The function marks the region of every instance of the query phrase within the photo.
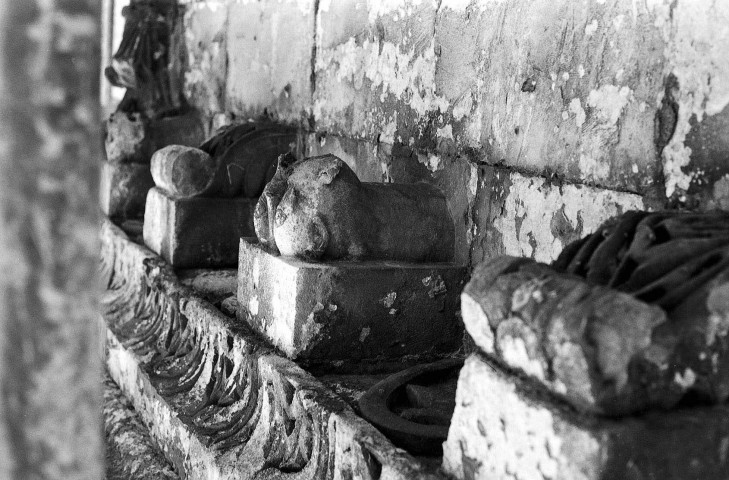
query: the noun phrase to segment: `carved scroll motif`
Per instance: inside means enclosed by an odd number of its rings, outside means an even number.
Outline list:
[[[132,268],[136,263],[117,258],[111,250],[103,252],[102,270],[107,280],[107,290],[103,302],[108,326],[127,349],[131,350],[143,359],[143,367],[158,393],[174,406],[183,422],[209,447],[221,452],[237,449],[252,449],[259,453],[261,476],[267,471],[276,470],[287,473],[301,472],[301,478],[328,478],[331,472],[329,466],[328,415],[320,410],[306,408],[307,395],[277,371],[267,366],[277,360],[269,355],[262,363],[268,348],[220,331],[209,332],[201,322],[186,315],[185,288],[175,281],[171,269],[159,259],[147,255],[139,248],[143,269]]]

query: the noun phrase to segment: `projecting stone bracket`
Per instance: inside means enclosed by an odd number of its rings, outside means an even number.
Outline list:
[[[253,231],[253,213],[257,199],[241,198],[177,198],[156,187],[149,190],[145,209],[144,240],[146,245],[176,268],[200,268],[235,267],[238,259],[238,243],[241,236],[251,235]]]
[[[386,361],[410,356],[424,359],[454,352],[461,346],[463,327],[458,314],[460,293],[466,278],[466,268],[447,263],[412,263],[381,261],[359,261],[305,262],[294,257],[276,256],[263,249],[254,239],[242,238],[240,244],[238,289],[239,317],[291,358],[313,363],[329,361],[338,364],[374,360]]]
[[[112,377],[131,401],[150,431],[150,435],[184,478],[319,479],[341,478],[384,479],[440,479],[440,475],[430,471],[419,461],[391,444],[384,436],[355,414],[345,402],[292,362],[275,354],[273,349],[243,325],[239,325],[180,282],[169,265],[144,247],[131,242],[121,230],[107,222],[102,229],[103,266],[107,281],[107,290],[103,299],[104,316],[107,324],[108,367]]]

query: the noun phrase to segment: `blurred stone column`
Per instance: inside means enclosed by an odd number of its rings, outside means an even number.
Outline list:
[[[97,279],[98,249],[97,184],[101,142],[99,131],[99,0],[0,0],[0,181],[0,479],[34,479],[38,478],[103,479],[103,442],[101,420],[101,345],[96,304],[100,286]]]

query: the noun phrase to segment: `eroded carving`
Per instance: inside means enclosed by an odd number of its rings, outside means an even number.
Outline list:
[[[179,283],[169,265],[143,248],[126,240],[108,241],[110,227],[107,223],[102,264],[107,286],[103,304],[107,326],[126,348],[136,353],[141,368],[147,375],[156,392],[163,397],[175,415],[208,448],[236,464],[226,466],[230,478],[268,478],[327,479],[349,471],[350,466],[367,463],[363,455],[374,455],[393,472],[393,478],[432,478],[411,458],[402,459],[403,453],[392,448],[383,454],[383,438],[346,408],[342,401],[319,385],[290,362],[271,354],[270,348],[257,342],[251,334],[240,334],[245,327],[237,326],[235,335],[221,324],[223,316],[204,301],[196,299],[191,290]],[[380,478],[358,468],[355,473],[365,479]]]
[[[222,128],[217,134],[198,148],[179,145],[170,145],[155,152],[152,158],[152,176],[157,186],[178,198],[204,197],[209,198],[232,198],[236,197],[255,198],[259,197],[267,182],[275,175],[277,156],[296,147],[296,132],[288,127],[266,124],[246,123]]]
[[[580,408],[597,413],[621,415],[653,407],[671,408],[682,402],[721,403],[729,399],[729,340],[729,301],[729,213],[692,213],[670,212],[630,212],[601,226],[595,233],[568,246],[552,267],[523,258],[501,257],[477,268],[464,296],[465,320],[468,329],[484,351],[510,366],[521,370]]]
[[[125,24],[121,41],[117,51],[112,57],[111,64],[105,70],[106,77],[113,85],[127,89],[127,94],[118,109],[127,112],[140,111],[151,117],[176,111],[181,107],[180,95],[174,86],[169,67],[172,20],[174,16],[175,3],[168,0],[138,0],[123,8],[122,13],[125,18]]]
[[[360,260],[393,260],[415,262],[443,262],[452,260],[454,252],[454,227],[443,193],[436,187],[425,183],[411,184],[388,184],[360,182],[356,175],[345,162],[333,155],[306,158],[292,164],[288,158],[282,159],[273,182],[267,186],[257,206],[255,215],[256,233],[260,241],[268,248],[284,255],[313,260],[355,259]]]

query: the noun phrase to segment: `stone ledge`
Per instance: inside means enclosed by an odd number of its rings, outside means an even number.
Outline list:
[[[118,387],[107,374],[104,381],[104,421],[107,447],[106,458],[106,475],[105,480],[126,480],[130,478],[156,480],[174,480],[179,479],[179,475],[173,470],[164,457],[153,445],[146,428],[130,403],[123,395]]]
[[[443,477],[392,444],[372,426],[357,416],[345,402],[293,363],[281,357],[245,327],[223,314],[179,282],[170,266],[144,247],[130,242],[121,230],[107,221],[102,227],[103,263],[108,283],[103,301],[109,348],[108,364],[111,374],[151,429],[150,433],[172,463],[188,478],[294,478],[435,479]]]
[[[614,420],[577,414],[572,410],[551,400],[539,389],[513,375],[508,375],[481,355],[475,354],[468,359],[460,374],[454,415],[444,449],[443,469],[457,479],[574,479],[595,480],[619,478],[639,479],[652,478],[675,480],[691,478],[718,479],[726,478],[729,467],[727,454],[729,450],[729,406],[689,408],[667,412],[654,412],[640,416]]]

